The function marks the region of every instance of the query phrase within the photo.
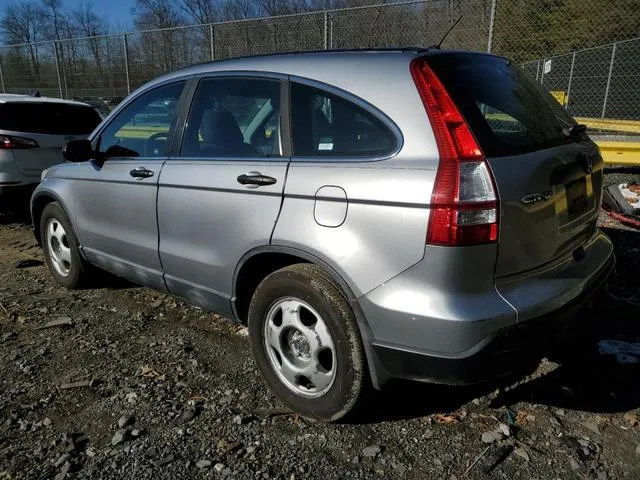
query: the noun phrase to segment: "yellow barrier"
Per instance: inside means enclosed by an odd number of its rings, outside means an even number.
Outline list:
[[[640,142],[612,141],[596,141],[600,149],[603,158],[606,164],[635,165],[640,165]]]
[[[592,118],[576,117],[575,119],[578,123],[585,124],[591,130],[600,130],[612,132],[631,133],[636,133],[640,135],[640,121],[616,119],[600,119]]]

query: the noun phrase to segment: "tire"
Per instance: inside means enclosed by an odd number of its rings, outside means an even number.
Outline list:
[[[87,268],[80,255],[77,239],[66,214],[60,205],[56,202],[52,202],[45,207],[40,218],[40,223],[39,227],[45,260],[50,272],[58,284],[69,289],[80,289],[88,283],[88,277]]]
[[[362,342],[354,315],[342,291],[329,275],[317,266],[306,264],[296,264],[276,271],[268,276],[259,284],[251,300],[248,317],[250,343],[257,363],[269,387],[287,406],[310,420],[328,422],[335,422],[354,415],[362,407],[370,392],[370,384]]]

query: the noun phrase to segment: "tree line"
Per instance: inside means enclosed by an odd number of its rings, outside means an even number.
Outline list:
[[[131,11],[131,24],[127,26],[113,24],[98,14],[91,0],[83,0],[73,8],[62,0],[10,0],[0,12],[0,61],[6,89],[19,93],[36,88],[47,89],[46,93],[67,96],[90,95],[120,95],[161,73],[201,61],[262,53],[329,48],[432,46],[461,14],[465,17],[446,40],[444,47],[486,50],[493,0],[434,0],[412,5],[393,5],[397,0],[136,0]],[[497,0],[492,52],[508,56],[520,62],[640,36],[639,0]],[[372,5],[373,8],[337,12],[326,17],[318,11]],[[281,16],[307,12],[311,15],[291,17]],[[216,27],[175,28],[210,24]],[[114,35],[125,31],[132,32],[126,35]]]
[[[136,0],[135,5],[131,10],[133,25],[137,30],[160,29],[195,24],[201,24],[309,12],[313,11],[385,3],[381,0]],[[130,28],[112,24],[106,19],[98,15],[91,0],[84,0],[75,8],[68,8],[62,0],[17,0],[5,6],[0,19],[0,31],[3,43],[7,45],[73,38],[105,35],[111,33],[119,33]]]

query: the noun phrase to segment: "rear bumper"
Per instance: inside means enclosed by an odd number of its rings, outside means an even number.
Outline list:
[[[39,178],[27,177],[15,171],[12,164],[8,164],[4,158],[5,162],[0,163],[0,196],[4,199],[16,195],[20,195],[24,193],[30,194],[35,188],[39,182]]]
[[[38,185],[37,183],[6,182],[5,182],[0,182],[0,198],[3,203],[10,202],[24,202],[28,207],[29,200],[32,193]]]
[[[571,324],[609,276],[615,265],[615,260],[609,240],[600,233],[586,248],[587,256],[584,262],[568,262],[557,267],[553,275],[549,270],[534,278],[526,278],[513,282],[504,290],[498,287],[500,302],[517,312],[513,321],[501,317],[475,321],[433,319],[433,307],[429,308],[429,318],[412,315],[408,323],[423,327],[424,335],[419,335],[413,330],[411,337],[400,343],[397,335],[392,344],[372,330],[373,339],[369,351],[374,357],[376,384],[382,384],[391,377],[448,384],[468,384],[481,383],[509,376],[533,366],[539,361],[554,338]],[[365,316],[375,315],[380,307],[361,301]],[[463,291],[459,299],[449,299],[448,310],[458,300],[467,301]],[[481,305],[494,301],[488,296],[483,296]],[[396,313],[386,318],[391,322],[401,317]],[[527,290],[529,294],[529,304],[523,304]],[[550,281],[546,293],[540,286]],[[449,349],[433,350],[439,344]],[[495,305],[489,306],[490,312],[498,309]],[[518,308],[514,308],[515,299],[519,301]],[[476,312],[476,316],[482,317],[482,312]],[[449,322],[452,328],[443,328]],[[420,348],[421,343],[429,348]]]
[[[505,328],[495,333],[477,353],[461,358],[445,358],[379,345],[373,347],[380,364],[391,377],[455,385],[476,384],[511,376],[535,366],[545,353],[546,347],[560,334],[579,320],[580,314],[590,302],[589,300],[606,279],[613,269],[615,263],[613,255],[597,280],[587,291],[567,305],[558,310],[537,318]]]

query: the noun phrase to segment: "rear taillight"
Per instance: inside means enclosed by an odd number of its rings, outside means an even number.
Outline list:
[[[439,152],[440,160],[431,198],[431,210],[426,241],[430,244],[448,246],[475,245],[496,242],[498,238],[498,205],[493,180],[483,153],[469,127],[441,82],[422,57],[411,62],[411,73],[423,102],[433,129]]]
[[[0,135],[0,150],[7,150],[24,149],[37,148],[39,145],[35,140],[21,137],[4,135]]]

